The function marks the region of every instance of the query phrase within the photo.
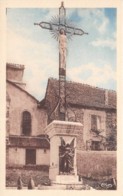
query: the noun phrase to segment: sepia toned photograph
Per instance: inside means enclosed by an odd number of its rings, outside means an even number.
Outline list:
[[[113,7],[98,7],[92,8],[66,6],[66,2],[60,1],[59,6],[52,8],[34,7],[36,8],[10,7],[6,8],[6,108],[6,189],[29,190],[89,190],[117,190],[117,80],[116,76],[117,64],[117,8]]]

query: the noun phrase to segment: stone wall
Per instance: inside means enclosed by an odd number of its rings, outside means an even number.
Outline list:
[[[25,148],[11,147],[8,149],[7,158],[8,161],[7,162],[9,166],[25,166],[26,164],[26,150]],[[47,165],[47,167],[50,163],[50,153],[49,149],[36,149],[36,165]]]
[[[47,124],[47,115],[45,110],[41,109],[39,109],[37,105],[38,101],[36,99],[29,95],[24,91],[20,89],[9,83],[7,83],[7,92],[10,98],[11,102],[10,103],[9,114],[9,118],[10,126],[9,124],[10,130],[9,129],[10,135],[21,135],[22,133],[22,114],[25,110],[26,111],[30,112],[32,121],[32,130],[31,135],[34,136],[38,135],[43,133],[43,131]]]
[[[43,150],[45,149],[37,149],[36,152],[36,164],[39,165],[48,165],[49,167],[50,163],[50,150],[49,149]]]
[[[77,156],[77,162],[78,174],[84,177],[86,177],[96,179],[102,179],[108,176],[111,176],[116,177],[116,152],[112,151],[78,151]]]
[[[9,151],[7,157],[8,155],[8,162],[10,166],[13,166],[16,165],[14,166],[19,165],[25,165],[25,149],[23,148],[19,148],[15,147],[13,148],[9,148]]]

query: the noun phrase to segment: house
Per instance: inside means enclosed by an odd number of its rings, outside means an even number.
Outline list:
[[[73,121],[82,123],[83,127],[83,132],[80,132],[78,136],[78,140],[77,142],[79,151],[80,150],[102,150],[111,150],[111,142],[109,145],[109,141],[113,133],[115,136],[115,140],[116,138],[116,92],[111,90],[103,89],[85,84],[67,81],[66,84],[66,120],[69,121]],[[57,79],[49,78],[47,88],[44,100],[40,102],[40,108],[44,108],[43,107],[47,108],[48,122],[49,124],[52,120],[57,119],[59,120],[59,115],[56,109],[59,101],[59,82]],[[112,148],[112,150],[116,150],[116,142]],[[87,146],[91,141],[91,147]],[[106,139],[108,139],[108,146],[106,143]],[[104,144],[102,148],[101,149],[100,145]]]

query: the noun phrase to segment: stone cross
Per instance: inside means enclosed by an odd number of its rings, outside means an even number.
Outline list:
[[[66,106],[66,59],[67,41],[67,35],[82,35],[87,34],[89,33],[85,33],[82,29],[76,28],[75,28],[72,26],[67,25],[66,18],[66,10],[65,10],[63,2],[61,2],[61,6],[59,9],[59,13],[58,22],[56,23],[46,22],[34,23],[34,25],[39,25],[41,28],[50,30],[51,31],[57,32],[58,36],[59,44],[59,99],[58,104],[56,104],[56,108],[60,108],[59,109],[59,120],[65,120]],[[58,106],[59,103],[59,107]]]

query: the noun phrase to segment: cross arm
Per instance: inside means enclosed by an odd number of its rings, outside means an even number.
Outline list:
[[[37,25],[44,29],[53,30],[55,31],[59,31],[59,24],[57,24],[46,22],[41,22],[39,23],[34,23],[34,25]],[[64,25],[60,25],[60,27],[64,27]]]
[[[80,35],[89,34],[85,32],[81,29],[68,26],[66,26],[66,33],[72,34],[75,35]]]
[[[61,25],[47,22],[41,22],[39,23],[34,23],[34,25],[37,25],[44,29],[52,30],[57,31],[59,31],[59,29],[64,28],[67,35],[68,34],[76,35],[80,35],[89,34],[85,32],[81,29],[77,28],[76,28],[69,26],[61,24],[59,24]]]
[[[34,23],[34,25],[36,25],[40,26],[40,27],[45,29],[52,30],[52,26],[51,23],[45,22],[41,22],[39,23]]]

